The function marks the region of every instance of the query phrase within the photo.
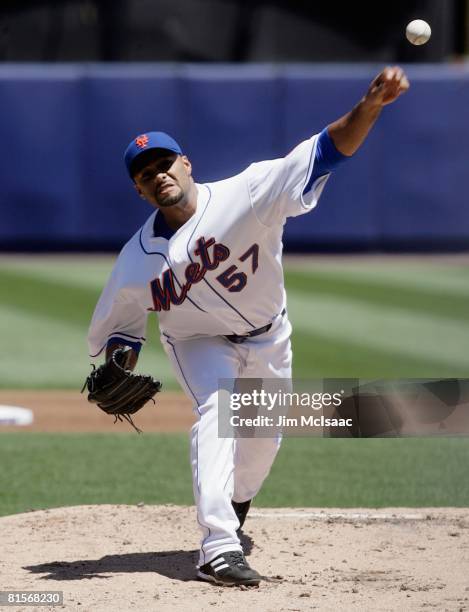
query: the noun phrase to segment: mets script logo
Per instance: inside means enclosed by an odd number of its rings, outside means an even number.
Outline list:
[[[136,145],[140,148],[142,148],[142,149],[146,147],[149,141],[149,139],[148,135],[144,134],[139,136],[135,139],[135,141]]]
[[[169,269],[164,272],[161,278],[157,278],[151,281],[150,285],[153,303],[153,307],[147,310],[154,311],[169,311],[171,304],[176,305],[182,304],[186,298],[189,291],[193,285],[202,281],[208,271],[216,270],[219,265],[230,257],[230,250],[226,245],[216,242],[215,238],[206,239],[202,237],[197,240],[194,255],[198,257],[200,262],[191,262],[186,268],[184,273],[185,277],[183,284],[176,281],[173,271]],[[231,265],[216,277],[217,281],[230,292],[241,292],[245,287],[248,280],[247,274],[239,269],[237,265]],[[259,244],[254,244],[237,259],[242,262],[252,257],[252,274],[256,272],[258,266]]]

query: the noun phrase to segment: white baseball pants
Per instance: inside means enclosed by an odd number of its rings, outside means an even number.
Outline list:
[[[194,496],[197,508],[197,517],[202,533],[199,565],[207,563],[222,552],[242,549],[236,532],[239,524],[230,500],[242,502],[251,499],[257,494],[269,472],[281,443],[281,437],[269,438],[248,438],[238,439],[218,437],[218,393],[219,379],[252,378],[291,378],[291,367],[292,357],[290,340],[291,326],[286,315],[278,315],[269,332],[249,339],[241,344],[235,344],[223,337],[205,337],[187,340],[173,340],[162,334],[162,341],[181,385],[192,402],[198,419],[191,431],[191,460]]]

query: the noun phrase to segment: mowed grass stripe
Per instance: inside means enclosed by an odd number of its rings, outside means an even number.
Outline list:
[[[48,319],[55,323],[64,323],[67,327],[72,326],[79,328],[85,341],[92,315],[100,294],[100,289],[89,288],[55,280],[49,280],[21,272],[19,274],[0,270],[0,304],[9,309],[2,317],[11,316],[12,308],[16,312],[22,312],[31,318]],[[148,343],[145,348],[161,355],[164,353],[158,338],[159,334],[156,315],[150,315],[148,319]],[[15,327],[16,332],[21,334],[21,327]],[[60,342],[60,336],[56,334],[56,340]]]
[[[433,291],[394,284],[335,275],[331,277],[327,272],[297,272],[290,271],[286,278],[287,291],[293,289],[298,292],[306,293],[313,299],[318,294],[357,300],[390,308],[398,308],[469,321],[469,296],[453,292]],[[11,305],[69,321],[84,322],[89,323],[93,311],[107,276],[102,269],[102,283],[95,274],[86,286],[86,269],[80,274],[77,270],[67,279],[47,278],[45,270],[35,274],[30,272],[2,269],[0,273],[0,303]]]
[[[312,257],[286,257],[284,263],[286,277],[297,272],[301,274],[319,274],[332,279],[337,278],[370,283],[389,284],[404,288],[408,287],[459,295],[469,295],[469,265],[455,264],[439,264],[431,261],[420,264],[404,262],[397,266],[395,260],[371,261],[345,261],[338,263],[332,259]],[[0,270],[15,272],[77,285],[102,288],[116,260],[116,256],[83,256],[56,258],[36,256],[26,260],[25,258],[0,260]]]
[[[304,293],[290,290],[288,297],[288,311],[294,325],[306,332],[312,332],[335,340],[351,342],[362,347],[392,353],[417,359],[430,360],[452,368],[469,368],[469,326],[458,322],[411,311],[399,310],[359,302],[343,298],[339,300],[333,297],[318,295],[308,297]]]
[[[13,307],[24,312],[49,318],[55,321],[61,321],[71,325],[88,326],[95,306],[101,292],[93,288],[80,287],[69,283],[50,280],[43,277],[37,277],[30,273],[0,270],[0,304]]]
[[[88,329],[95,306],[101,290],[55,281],[49,281],[22,272],[18,274],[0,270],[0,316],[8,342],[15,354],[15,363],[21,358],[24,365],[23,373],[24,381],[21,387],[27,386],[28,377],[25,372],[31,372],[33,367],[37,370],[32,377],[29,386],[34,386],[32,380],[38,381],[45,388],[48,380],[54,388],[67,388],[71,386],[78,367],[81,373],[83,362],[89,370],[88,348],[86,342]],[[147,327],[147,342],[139,360],[139,370],[148,372],[165,379],[165,388],[180,388],[159,340],[159,333],[156,315],[149,315]],[[18,373],[5,363],[5,368],[0,371],[0,385],[4,388],[12,385],[14,380],[18,380]],[[75,356],[76,367],[70,366],[73,373],[68,374],[62,379],[58,372],[68,364],[65,360],[72,352]],[[39,338],[41,339],[41,360],[34,350]],[[53,377],[50,371],[46,372],[47,368],[57,371],[57,376]],[[72,343],[80,352],[74,352],[68,345]],[[57,359],[57,368],[53,365]]]
[[[339,300],[354,300],[381,307],[403,309],[419,313],[469,322],[469,295],[452,291],[448,292],[441,289],[432,290],[375,279],[375,280],[355,278],[350,278],[345,275],[330,275],[326,272],[311,271],[307,272],[290,271],[286,279],[287,292],[291,290],[307,294],[313,302],[316,296],[329,296]]]
[[[302,272],[304,286],[289,292],[289,312],[294,326],[294,371],[296,376],[310,376],[311,370],[325,376],[465,376],[467,362],[455,355],[446,337],[441,341],[441,323],[449,322],[447,317],[426,319],[426,326],[431,332],[422,347],[419,341],[420,333],[415,334],[414,321],[424,315],[398,307],[375,308],[374,327],[367,319],[367,302],[352,296],[350,309],[342,296],[332,295],[333,308],[323,304],[322,313],[318,312],[317,305],[324,298],[313,291],[309,273]],[[87,353],[81,353],[92,312],[113,261],[98,260],[96,267],[90,258],[84,258],[82,267],[75,262],[52,261],[51,268],[57,272],[52,281],[46,278],[47,271],[35,261],[31,269],[0,270],[0,283],[1,303],[9,306],[0,316],[11,334],[8,346],[22,348],[18,359],[25,358],[30,367],[38,368],[38,359],[28,344],[41,328],[41,350],[45,352],[43,363],[53,368],[53,359],[61,359],[60,355],[68,355],[67,350],[60,352],[61,343],[69,340],[67,334],[70,326],[75,326],[78,332],[69,342],[81,348],[74,361],[88,365]],[[140,360],[140,369],[165,378],[165,388],[178,387],[159,342],[155,317],[150,317],[147,335],[149,341]],[[402,346],[387,343],[388,314],[412,319]],[[461,343],[467,339],[467,330],[456,322],[451,329],[452,338],[460,332]],[[55,386],[65,388],[74,385],[69,374],[63,383],[55,377]],[[337,314],[347,321],[345,333],[343,324],[336,325]],[[349,330],[358,326],[364,333],[350,335]],[[12,312],[23,316],[22,323],[12,319]],[[57,329],[47,327],[47,318],[51,324],[64,324]],[[17,341],[15,334],[23,335],[23,328],[26,339]],[[367,337],[370,329],[373,333],[371,345]],[[418,321],[417,332],[423,326]],[[441,350],[447,355],[439,358]],[[435,331],[437,337],[430,341]],[[67,268],[71,274],[65,276]],[[33,379],[41,378],[38,373]],[[327,272],[319,272],[320,277]],[[295,300],[299,308],[295,310]],[[52,341],[56,345],[49,348]],[[1,374],[5,372],[3,363]]]
[[[402,261],[398,266],[394,260],[372,261],[365,259],[357,262],[353,260],[337,262],[332,259],[311,258],[301,257],[286,257],[284,265],[287,277],[290,272],[311,273],[318,273],[332,278],[336,277],[374,282],[398,285],[404,287],[420,288],[464,295],[469,295],[469,263],[464,266],[460,264],[440,264],[430,261],[419,264]]]
[[[86,328],[37,315],[33,316],[25,312],[17,311],[12,307],[0,306],[0,336],[5,350],[0,353],[0,388],[66,388],[79,389],[90,370],[90,361],[100,362],[101,358],[92,361],[88,356],[88,349],[86,341]],[[154,342],[145,348],[139,361],[138,370],[150,373],[163,379],[165,389],[179,389],[168,359],[155,336]]]
[[[32,258],[29,262],[23,259],[16,261],[0,262],[0,272],[4,271],[18,275],[24,275],[48,282],[56,282],[70,286],[85,287],[96,291],[96,295],[99,295],[105,284],[115,261],[116,257],[100,257],[95,258],[84,256],[78,256],[74,258],[67,257],[63,259],[59,258]]]
[[[5,388],[79,388],[89,369],[89,361],[87,354],[86,337],[77,326],[69,325],[63,321],[55,321],[49,317],[33,316],[29,313],[2,305],[0,309],[0,334],[3,346],[7,349],[0,352],[0,387]]]
[[[300,326],[295,326],[293,321],[294,327],[292,342],[293,348],[293,377],[306,379],[327,377],[332,378],[404,378],[467,377],[467,368],[460,366],[452,366],[438,361],[437,357],[432,356],[415,358],[393,350],[382,350],[351,341],[337,339],[329,336],[311,332]]]

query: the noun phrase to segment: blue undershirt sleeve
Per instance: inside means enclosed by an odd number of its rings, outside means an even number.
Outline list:
[[[130,341],[126,338],[120,337],[118,333],[115,334],[117,335],[112,336],[108,341],[106,346],[116,343],[125,344],[123,345],[130,346],[138,355],[142,347],[142,343],[134,341]]]
[[[308,193],[311,189],[315,181],[320,177],[331,172],[346,160],[351,158],[351,156],[347,156],[338,151],[329,134],[326,127],[319,135],[315,155],[313,171],[307,184],[302,194]]]

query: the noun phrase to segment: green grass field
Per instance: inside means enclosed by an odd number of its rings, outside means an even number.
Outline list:
[[[146,434],[139,436],[132,433],[114,434],[69,434],[5,433],[0,435],[0,516],[28,510],[71,505],[113,503],[117,504],[158,503],[193,504],[189,464],[187,435]],[[285,440],[270,475],[256,501],[256,505],[270,507],[322,507],[469,506],[469,480],[466,473],[469,460],[469,445],[467,440],[458,438],[434,439],[290,439]]]
[[[469,268],[468,264],[430,261],[364,260],[346,262],[313,258],[287,262],[286,271],[289,314],[293,324],[294,375],[299,378],[338,377],[384,378],[411,377],[467,377],[469,369]],[[36,508],[93,503],[192,503],[187,435],[126,434],[106,435],[7,433],[0,435],[0,515]],[[266,506],[469,506],[469,482],[466,475],[469,456],[469,442],[463,438],[388,440],[287,439],[271,475],[255,503]],[[113,263],[110,258],[3,258],[0,262],[0,333],[4,344],[0,356],[0,388],[62,388],[79,389],[89,369],[86,342],[87,327],[97,298]],[[155,373],[164,380],[166,389],[178,387],[159,343],[156,320],[150,319],[147,335],[150,340],[141,357],[140,370]]]
[[[469,366],[469,265],[438,263],[367,262],[333,263],[313,258],[309,261],[289,262],[285,268],[289,315],[293,323],[294,375],[299,378],[328,377],[466,377]],[[0,329],[4,350],[0,352],[0,388],[78,388],[89,369],[86,341],[87,328],[95,304],[112,265],[111,258],[42,258],[14,259],[4,258],[0,263]],[[147,333],[149,341],[141,357],[141,369],[156,372],[165,382],[166,389],[178,387],[159,342],[156,317],[150,315]]]

